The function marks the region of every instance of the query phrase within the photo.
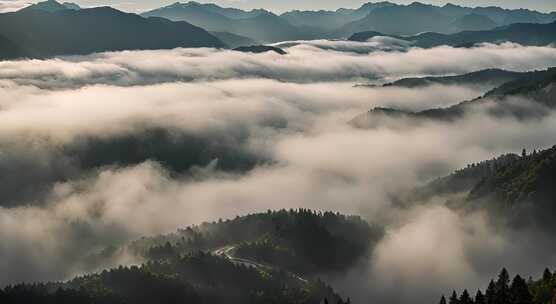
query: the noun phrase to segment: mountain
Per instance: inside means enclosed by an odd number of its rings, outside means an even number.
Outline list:
[[[363,4],[359,9],[339,9],[335,11],[326,11],[322,10],[316,11],[302,11],[296,10],[284,13],[280,16],[287,20],[292,24],[296,26],[304,26],[316,28],[320,28],[330,30],[335,30],[350,22],[356,21],[365,17],[374,10],[380,8],[396,5],[389,2],[382,2],[374,3],[370,2]]]
[[[459,6],[451,4],[447,4],[442,7],[415,2],[408,5],[399,5],[387,2],[367,3],[357,10],[344,12],[344,20],[352,19],[351,22],[345,24],[333,32],[336,37],[348,37],[354,33],[366,31],[370,32],[375,31],[390,35],[415,35],[426,32],[435,32],[447,34],[470,30],[485,30],[517,23],[550,23],[556,21],[556,13],[544,13],[522,9],[510,10],[497,7],[482,7],[472,8]],[[340,16],[340,10],[335,12]]]
[[[344,25],[349,22],[356,20],[352,15],[340,13],[336,11],[300,11],[297,10],[293,11],[287,12],[279,16],[286,20],[290,23],[295,26],[302,27],[307,27],[322,28],[328,30],[334,30]]]
[[[469,14],[472,13],[472,8],[456,5],[449,3],[447,3],[447,4],[443,6],[438,8],[439,11],[446,16],[451,17],[457,19]]]
[[[65,282],[21,284],[0,289],[0,302],[8,304],[50,303],[93,304],[113,304],[122,303],[145,304],[161,303],[168,304],[202,304],[206,303],[217,304],[236,304],[251,303],[255,304],[276,303],[289,303],[312,304],[330,299],[334,303],[346,303],[330,287],[321,281],[300,279],[292,275],[273,269],[260,269],[233,262],[227,258],[200,252],[183,256],[175,260],[160,262],[151,262],[137,266],[126,267],[122,266],[94,274],[84,275]]]
[[[547,14],[529,10],[525,9],[519,9],[513,10],[505,9],[498,7],[490,6],[492,7],[477,7],[472,10],[473,13],[483,15],[489,18],[495,22],[499,25],[508,25],[514,23],[549,23],[555,21],[554,14]]]
[[[271,46],[261,45],[255,45],[253,46],[247,46],[239,47],[232,50],[236,51],[250,53],[257,53],[274,52],[280,55],[285,55],[288,53],[287,52],[280,48]]]
[[[316,212],[306,209],[272,211],[238,217],[234,219],[188,227],[171,234],[143,238],[131,244],[127,250],[144,257],[146,261],[142,265],[129,267],[122,266],[94,274],[80,276],[65,282],[55,282],[40,284],[20,284],[0,289],[0,302],[13,304],[26,303],[70,303],[74,304],[153,303],[195,303],[234,304],[297,303],[304,304],[327,303],[350,303],[349,298],[346,302],[318,277],[323,274],[346,270],[356,264],[359,258],[364,257],[384,234],[382,229],[371,228],[367,222],[356,216],[347,216],[331,212]]]
[[[61,4],[66,7],[68,9],[76,10],[80,10],[81,8],[78,4],[70,2],[65,2]]]
[[[236,19],[228,17],[231,13],[221,13],[227,9],[222,8],[216,9],[215,5],[200,4],[195,2],[189,2],[187,3],[177,3],[164,7],[143,13],[142,16],[147,17],[160,17],[175,21],[185,21],[213,32],[226,32],[247,37],[260,41],[267,42],[275,42],[279,41],[301,39],[304,37],[302,31],[291,24],[286,20],[274,14],[267,11],[261,10],[250,13],[246,13],[246,17]],[[241,14],[237,13],[233,16]]]
[[[545,46],[556,42],[556,22],[546,24],[520,23],[496,28],[491,30],[477,31],[465,31],[453,34],[429,33],[425,33],[413,36],[393,36],[374,31],[359,32],[352,35],[349,39],[351,41],[365,41],[376,36],[389,36],[411,42],[415,46],[427,48],[444,45],[459,47],[469,47],[479,43],[491,43],[512,42],[532,46]]]
[[[1,36],[0,37],[0,59],[3,58],[14,58],[18,57],[21,52],[21,51],[17,45],[5,37]]]
[[[399,5],[395,5],[382,7],[372,10],[365,18],[346,24],[336,32],[340,35],[350,36],[351,34],[363,31],[376,31],[392,35],[413,35],[424,32],[433,31],[441,31],[447,29],[452,22],[451,18],[441,14],[435,6],[415,2],[407,6]]]
[[[469,31],[488,30],[492,29],[498,26],[495,22],[486,16],[474,13],[470,13],[472,14],[465,15],[457,19],[451,25],[451,31],[455,32],[462,31]]]
[[[553,97],[556,93],[556,67],[547,70],[525,73],[520,77],[488,92],[482,97],[459,103],[450,107],[430,109],[417,112],[378,107],[356,117],[350,121],[350,125],[360,128],[371,128],[388,122],[390,118],[412,120],[416,123],[428,120],[439,120],[450,121],[462,118],[467,113],[487,104],[491,105],[485,108],[488,114],[500,117],[504,116],[522,119],[533,119],[547,115],[551,109],[556,108],[556,101]],[[529,104],[516,103],[513,98],[524,98],[533,103]]]
[[[37,3],[24,8],[21,10],[40,10],[50,12],[54,12],[71,9],[72,10],[77,10],[81,9],[77,4],[73,3],[66,2],[62,4],[54,0],[48,0],[46,1]]]
[[[511,81],[522,78],[531,73],[509,71],[498,69],[487,69],[473,72],[460,75],[450,76],[425,77],[415,78],[405,78],[389,83],[384,84],[384,87],[394,86],[393,87],[415,88],[438,84],[443,85],[477,86],[488,87],[493,89]]]
[[[532,204],[543,204],[543,208],[550,208],[550,210],[555,211],[554,198],[556,198],[556,146],[549,149],[528,154],[524,152],[522,157],[502,167],[495,173],[481,180],[470,192],[468,197],[468,201],[495,201],[507,206],[513,206],[517,204],[531,203]]]
[[[250,38],[243,36],[226,32],[210,32],[210,34],[214,36],[231,48],[236,48],[242,46],[249,46],[258,44],[258,42]]]
[[[37,9],[24,9],[17,12],[0,14],[0,35],[13,42],[19,51],[18,55],[4,58],[24,57],[41,58],[69,54],[86,54],[95,52],[137,49],[166,49],[180,47],[222,47],[226,45],[204,30],[184,22],[173,22],[160,18],[144,18],[134,14],[125,13],[108,7],[100,7],[90,9],[72,10],[68,9],[51,12]]]
[[[142,238],[131,244],[127,249],[149,260],[160,260],[173,259],[178,256],[201,251],[221,253],[234,258],[239,258],[283,269],[307,278],[311,278],[320,274],[341,272],[346,270],[369,252],[384,235],[383,229],[369,224],[357,216],[346,216],[330,212],[315,212],[301,208],[300,210],[283,210],[238,217],[232,220],[221,221],[188,227],[171,234]],[[328,248],[342,248],[345,250],[325,250]]]

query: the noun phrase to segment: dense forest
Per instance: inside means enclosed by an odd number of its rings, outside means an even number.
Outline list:
[[[527,281],[518,274],[511,280],[507,270],[503,269],[496,280],[491,280],[485,291],[478,290],[473,298],[466,289],[459,296],[454,290],[448,299],[444,296],[441,297],[440,304],[534,304],[547,304],[556,302],[556,274],[551,273],[549,269],[545,269],[542,278],[535,281],[530,277]]]
[[[72,303],[77,304],[170,303],[297,303],[301,304],[334,303],[344,303],[343,299],[318,278],[318,274],[335,272],[345,270],[370,252],[371,247],[383,234],[382,229],[371,226],[359,217],[330,212],[318,212],[306,209],[272,211],[188,227],[171,234],[143,238],[129,245],[129,249],[146,260],[139,266],[121,267],[75,278],[69,281],[8,286],[0,291],[0,303]]]
[[[175,233],[147,238],[143,238],[130,245],[131,250],[152,260],[170,259],[188,253],[199,251],[214,251],[228,245],[235,256],[273,265],[298,273],[309,275],[328,272],[335,272],[347,269],[355,262],[366,254],[383,235],[382,227],[371,226],[358,216],[347,216],[331,212],[317,212],[307,209],[291,210],[269,211],[265,213],[253,214],[229,220],[214,222],[180,229]]]
[[[198,253],[186,255],[172,261],[146,263],[140,266],[120,267],[95,274],[79,277],[65,283],[23,284],[7,287],[0,292],[0,302],[8,304],[17,303],[27,303],[118,304],[126,303],[141,304],[162,303],[166,304],[179,303],[242,303],[315,303],[319,303],[325,299],[329,299],[335,303],[344,303],[342,299],[320,280],[304,281],[278,270],[263,271],[243,265],[234,264],[226,258],[199,252]]]

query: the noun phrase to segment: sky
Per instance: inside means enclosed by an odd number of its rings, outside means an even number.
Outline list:
[[[209,3],[214,3],[226,7],[235,7],[244,9],[263,8],[278,13],[296,9],[303,10],[334,10],[341,7],[348,8],[356,8],[369,1],[365,0],[323,0],[319,1],[311,0],[197,0],[198,2]],[[423,0],[419,2],[443,5],[449,2],[456,4],[467,6],[499,6],[507,8],[524,8],[542,11],[556,11],[556,0]],[[73,2],[85,7],[108,5],[125,11],[134,12],[141,12],[163,6],[176,2],[176,0],[137,0],[133,1],[125,0],[74,0]],[[31,2],[38,2],[34,0],[0,0],[0,11],[7,11],[16,9],[24,6]],[[415,0],[390,0],[394,2],[407,5]],[[180,2],[186,2],[189,0],[180,0]]]
[[[215,3],[224,6],[235,7],[247,9],[258,8],[264,8],[279,13],[294,9],[309,10],[319,10],[321,9],[334,10],[341,7],[352,8],[358,7],[362,4],[370,1],[366,0],[323,0],[319,1],[311,0],[198,0],[198,2]],[[525,8],[546,11],[556,11],[556,1],[552,0],[448,0],[424,0],[420,2],[443,5],[449,2],[467,6],[488,6],[493,5],[510,8]],[[175,2],[177,0],[165,0],[161,1],[155,0],[138,0],[134,1],[122,0],[80,0],[77,2],[85,4],[90,3],[105,3],[110,2],[124,7],[129,7],[129,10],[142,10],[161,6],[163,4]],[[407,4],[414,2],[414,0],[393,0],[392,2]]]

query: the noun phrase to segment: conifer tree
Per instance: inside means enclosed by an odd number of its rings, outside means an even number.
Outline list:
[[[550,282],[550,281],[552,278],[552,274],[548,268],[546,268],[543,273],[543,281],[546,283]]]
[[[451,296],[450,295],[449,304],[459,304],[459,302],[457,294],[454,289]]]
[[[491,280],[485,294],[485,299],[487,304],[493,304],[495,303],[496,295],[496,288],[495,284],[493,280]]]
[[[446,299],[444,295],[443,294],[440,300],[439,304],[447,304]]]
[[[503,268],[498,277],[498,279],[495,285],[495,299],[494,304],[508,304],[509,300],[509,283],[510,281],[508,271],[504,268]],[[490,303],[488,304],[492,304],[494,303]]]
[[[473,303],[469,294],[467,290],[464,290],[459,299],[459,304],[473,304]]]
[[[482,290],[478,290],[475,297],[475,304],[486,304],[485,298],[482,292],[480,291]]]
[[[512,282],[510,289],[510,299],[509,304],[530,304],[532,301],[532,296],[527,285],[526,281],[518,275],[516,275]]]

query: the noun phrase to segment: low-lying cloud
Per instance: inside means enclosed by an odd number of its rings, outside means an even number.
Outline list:
[[[355,87],[362,80],[381,82],[406,76],[454,74],[493,67],[524,71],[556,65],[556,51],[549,47],[524,47],[511,44],[483,46],[469,49],[439,48],[361,52],[361,45],[336,42],[299,43],[287,49],[288,55],[243,53],[208,49],[184,49],[109,53],[53,59],[0,62],[0,206],[0,285],[22,281],[66,279],[76,274],[118,264],[138,262],[121,247],[140,236],[169,232],[186,225],[270,209],[303,207],[360,214],[371,222],[386,226],[387,234],[361,269],[332,281],[338,289],[360,302],[389,299],[395,304],[411,300],[432,301],[448,288],[477,287],[504,265],[530,274],[554,260],[549,254],[540,256],[525,266],[522,259],[528,257],[530,231],[523,231],[509,242],[509,232],[494,225],[482,213],[462,214],[445,207],[442,199],[403,209],[389,201],[392,193],[404,191],[467,164],[509,152],[551,146],[556,142],[556,115],[552,113],[535,120],[494,117],[481,109],[455,122],[429,122],[411,126],[401,121],[371,129],[356,129],[346,122],[377,105],[417,110],[446,106],[483,95],[484,91],[477,87],[437,86],[416,89]]]

